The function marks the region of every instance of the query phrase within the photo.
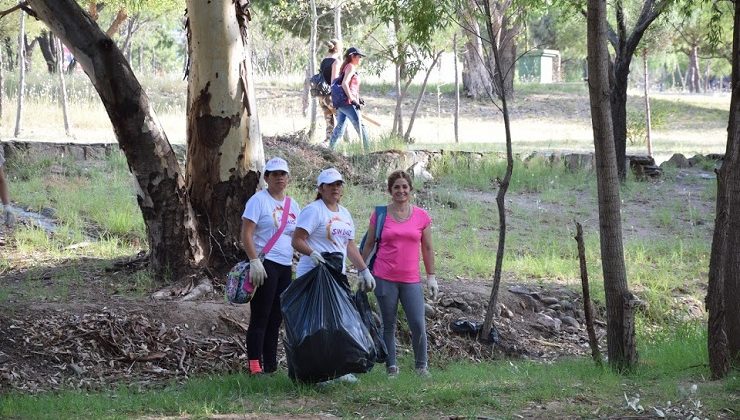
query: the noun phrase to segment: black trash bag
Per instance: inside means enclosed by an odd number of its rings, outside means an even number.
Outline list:
[[[364,324],[369,332],[376,350],[375,363],[385,363],[388,355],[387,349],[382,334],[382,324],[379,316],[372,309],[366,292],[359,290],[355,294],[354,299],[356,307]]]
[[[281,295],[281,308],[285,322],[286,336],[284,342],[288,365],[289,375],[294,381],[307,382],[321,382],[350,373],[366,373],[372,369],[376,356],[373,341],[355,306],[347,278],[341,273],[342,259],[341,253],[323,253],[327,264],[322,264],[293,281]]]
[[[487,338],[479,337],[482,327],[482,323],[479,323],[467,320],[457,320],[450,323],[450,328],[453,332],[475,338],[479,338],[485,342],[496,344],[500,343],[500,337],[495,325],[492,327],[488,337]]]
[[[451,323],[450,327],[452,331],[458,334],[470,336],[475,337],[479,334],[482,327],[482,324],[467,320],[456,320]]]

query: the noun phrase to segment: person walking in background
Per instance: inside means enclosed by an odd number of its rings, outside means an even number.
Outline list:
[[[250,263],[250,279],[256,289],[250,304],[251,313],[247,336],[247,350],[249,362],[250,374],[270,373],[277,370],[277,346],[282,316],[279,297],[291,282],[293,249],[291,239],[300,210],[300,205],[286,195],[285,191],[289,181],[289,169],[286,160],[276,157],[269,160],[265,165],[264,176],[267,188],[254,194],[247,202],[242,217],[241,241]],[[284,211],[289,211],[284,227],[280,233]]]
[[[324,78],[325,82],[329,85],[338,77],[340,71],[341,63],[339,56],[341,49],[341,40],[333,39],[326,42],[327,50],[327,54],[320,63],[319,69]],[[324,142],[328,145],[335,126],[335,109],[332,104],[331,95],[319,96],[319,104],[322,110],[325,119],[326,127],[326,134]]]
[[[0,142],[0,200],[3,206],[3,221],[6,226],[11,227],[15,224],[16,219],[10,204],[9,192],[7,178],[4,169],[5,158],[4,155],[4,148]]]
[[[380,307],[383,329],[383,338],[388,351],[386,364],[388,376],[395,377],[399,372],[396,359],[395,335],[397,320],[397,309],[399,300],[406,315],[412,338],[416,372],[423,376],[428,376],[427,336],[425,323],[424,296],[419,269],[419,259],[420,249],[426,273],[425,283],[432,299],[436,300],[438,294],[431,229],[431,219],[427,212],[411,204],[412,180],[407,173],[399,170],[390,174],[387,181],[387,186],[391,199],[382,228],[372,271],[376,279],[375,293]],[[375,243],[377,216],[374,210],[370,218],[367,238],[362,251],[363,258],[368,257]]]
[[[365,56],[360,50],[355,47],[351,47],[344,53],[344,60],[340,68],[340,74],[332,83],[332,90],[334,91],[334,84],[338,85],[344,93],[346,100],[339,104],[334,98],[333,105],[337,111],[336,125],[329,141],[329,147],[333,149],[338,139],[344,135],[346,120],[349,119],[362,140],[363,146],[365,150],[369,150],[369,135],[366,128],[362,122],[360,108],[364,105],[364,101],[360,96],[360,82],[357,70],[361,60]]]

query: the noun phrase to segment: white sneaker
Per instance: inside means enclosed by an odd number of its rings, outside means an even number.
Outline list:
[[[323,386],[327,386],[338,382],[355,383],[358,381],[357,377],[350,373],[339,377],[318,383],[318,385]]]

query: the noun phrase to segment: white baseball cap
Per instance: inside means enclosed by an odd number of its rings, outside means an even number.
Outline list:
[[[283,159],[278,157],[274,157],[265,163],[264,171],[283,171],[287,173],[290,173],[287,162]]]
[[[333,168],[329,168],[322,171],[319,175],[317,179],[317,186],[321,186],[321,184],[331,184],[335,182],[340,181],[344,182],[342,176],[337,169]]]

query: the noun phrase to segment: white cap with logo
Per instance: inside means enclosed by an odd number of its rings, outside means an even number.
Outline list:
[[[340,181],[344,182],[342,176],[337,169],[333,168],[329,168],[324,170],[318,175],[317,182],[317,187],[323,184],[331,184],[335,182]]]
[[[264,169],[267,173],[267,171],[273,172],[271,171],[283,171],[289,174],[288,163],[283,159],[278,157],[274,157],[266,162]]]

